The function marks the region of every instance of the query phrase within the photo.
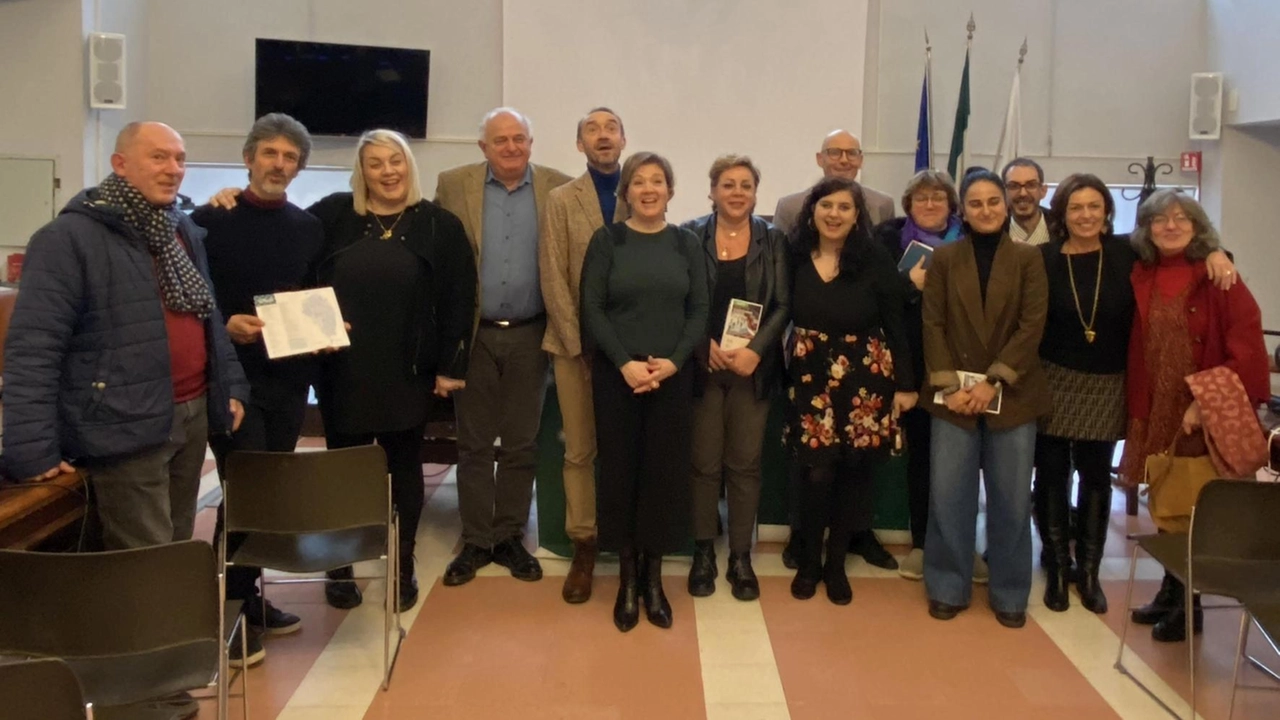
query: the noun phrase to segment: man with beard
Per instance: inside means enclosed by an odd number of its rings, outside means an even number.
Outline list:
[[[626,204],[616,197],[620,174],[620,157],[627,144],[623,124],[617,114],[607,107],[596,107],[577,123],[577,148],[587,157],[587,172],[571,182],[553,190],[548,197],[547,233],[539,246],[539,269],[548,322],[541,348],[551,353],[559,404],[562,413],[565,448],[563,480],[566,503],[566,532],[574,544],[574,557],[561,594],[568,603],[584,603],[590,598],[596,553],[595,475],[596,442],[589,359],[581,345],[579,315],[579,284],[584,257],[592,235],[609,218],[612,223],[627,218]]]
[[[263,322],[256,316],[254,296],[301,289],[315,283],[314,268],[323,244],[323,227],[318,219],[288,201],[285,190],[306,164],[311,148],[311,138],[305,126],[288,115],[273,112],[258,119],[250,130],[242,152],[248,172],[249,184],[232,210],[207,205],[192,212],[192,220],[209,231],[206,241],[216,301],[227,321],[227,330],[251,387],[251,399],[240,429],[230,436],[215,436],[210,440],[220,475],[230,451],[294,452],[300,434],[314,365],[310,355],[269,361],[262,339]],[[265,602],[256,594],[257,569],[239,566],[228,569],[226,581],[228,599],[243,601],[250,631],[247,657],[241,657],[239,642],[232,644],[230,663],[234,668],[258,663],[265,657],[259,634],[287,634],[300,629],[300,619]],[[219,506],[217,530],[221,532],[222,510]]]
[[[1040,204],[1047,194],[1043,169],[1035,161],[1025,157],[1018,157],[1007,163],[1002,172],[1009,200],[1010,214],[1013,220],[1009,227],[1012,239],[1036,245],[1044,244],[1050,239],[1043,210]]]

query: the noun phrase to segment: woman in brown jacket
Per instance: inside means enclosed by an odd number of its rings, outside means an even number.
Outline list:
[[[935,251],[923,293],[923,337],[927,376],[925,405],[932,415],[931,492],[924,572],[931,616],[947,621],[967,607],[970,602],[980,470],[986,487],[990,603],[998,621],[1007,627],[1022,627],[1032,580],[1030,493],[1037,418],[1048,410],[1050,400],[1038,355],[1047,309],[1047,280],[1038,248],[1011,241],[1005,187],[998,175],[982,169],[965,176],[960,189],[965,236]]]

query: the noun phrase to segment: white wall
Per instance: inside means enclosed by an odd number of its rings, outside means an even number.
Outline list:
[[[1207,0],[1208,42],[1213,69],[1225,73],[1227,88],[1236,90],[1239,105],[1236,112],[1227,114],[1228,123],[1256,123],[1280,120],[1280,89],[1276,81],[1276,69],[1280,64],[1280,4],[1275,0]]]
[[[667,218],[675,223],[706,214],[710,209],[708,168],[719,154],[748,153],[763,172],[757,203],[762,212],[772,213],[778,197],[809,185],[820,173],[812,158],[821,138],[832,128],[843,127],[857,134],[863,114],[863,51],[867,19],[866,0],[791,0],[783,12],[775,0],[651,0],[616,8],[603,24],[598,12],[600,0],[507,0],[504,4],[504,101],[530,114],[535,122],[534,158],[576,175],[585,170],[585,160],[575,147],[575,124],[590,107],[606,104],[621,115],[627,130],[628,152],[657,151],[672,161],[677,181]],[[811,35],[822,28],[835,29],[841,39],[836,47],[808,41]]]
[[[868,52],[868,73],[876,68],[875,95],[867,101],[864,182],[896,196],[912,174],[926,27],[932,40],[936,166],[945,167],[964,55],[965,25],[972,9],[976,25],[971,62],[970,164],[989,165],[996,149],[1019,47],[1025,36],[1029,51],[1021,74],[1023,153],[1041,161],[1051,181],[1079,171],[1093,172],[1109,183],[1140,182],[1127,171],[1128,164],[1151,155],[1175,165],[1179,153],[1191,146],[1186,135],[1189,74],[1207,69],[1204,0],[973,0],[967,3],[941,3],[928,0],[872,0],[872,24]],[[1174,175],[1174,182],[1194,180]]]
[[[257,37],[431,49],[427,141],[413,143],[427,193],[433,192],[437,172],[454,165],[482,159],[476,144],[478,119],[489,109],[502,103],[501,0],[416,0],[410,3],[397,0],[288,0],[267,3],[256,0],[220,0],[216,3],[150,0],[147,37],[150,62],[143,81],[148,88],[147,111],[150,118],[170,123],[184,135],[191,161],[239,162],[244,136],[254,119],[254,42]],[[351,166],[354,139],[317,138],[311,164]]]
[[[81,0],[1,0],[0,5],[0,133],[0,155],[54,158],[61,186],[54,199],[59,207],[82,188],[84,160],[83,140],[86,117],[84,46],[82,26],[83,10]]]

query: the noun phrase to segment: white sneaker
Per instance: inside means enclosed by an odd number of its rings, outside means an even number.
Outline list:
[[[912,548],[908,555],[899,564],[898,572],[901,577],[911,580],[918,581],[923,579],[924,575],[924,553],[922,548]]]
[[[973,578],[973,582],[977,584],[988,584],[990,575],[988,565],[983,559],[981,554],[975,553],[974,557]]]

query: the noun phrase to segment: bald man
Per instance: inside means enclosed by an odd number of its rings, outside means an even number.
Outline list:
[[[27,247],[22,282],[5,347],[5,471],[12,478],[40,480],[77,469],[85,473],[92,489],[106,550],[134,548],[191,539],[206,442],[210,434],[227,434],[239,427],[249,390],[214,299],[203,241],[205,234],[177,208],[177,194],[185,172],[185,148],[180,134],[161,123],[131,123],[120,132],[111,161],[112,175],[73,198],[55,219],[37,231]]]
[[[864,160],[860,142],[856,136],[845,130],[834,130],[824,138],[821,148],[815,157],[817,164],[823,171],[823,178],[840,177],[856,182]],[[772,223],[790,236],[794,231],[797,219],[808,191],[807,189],[782,197],[778,202]],[[892,197],[867,187],[860,185],[873,226],[895,217],[895,205]]]

